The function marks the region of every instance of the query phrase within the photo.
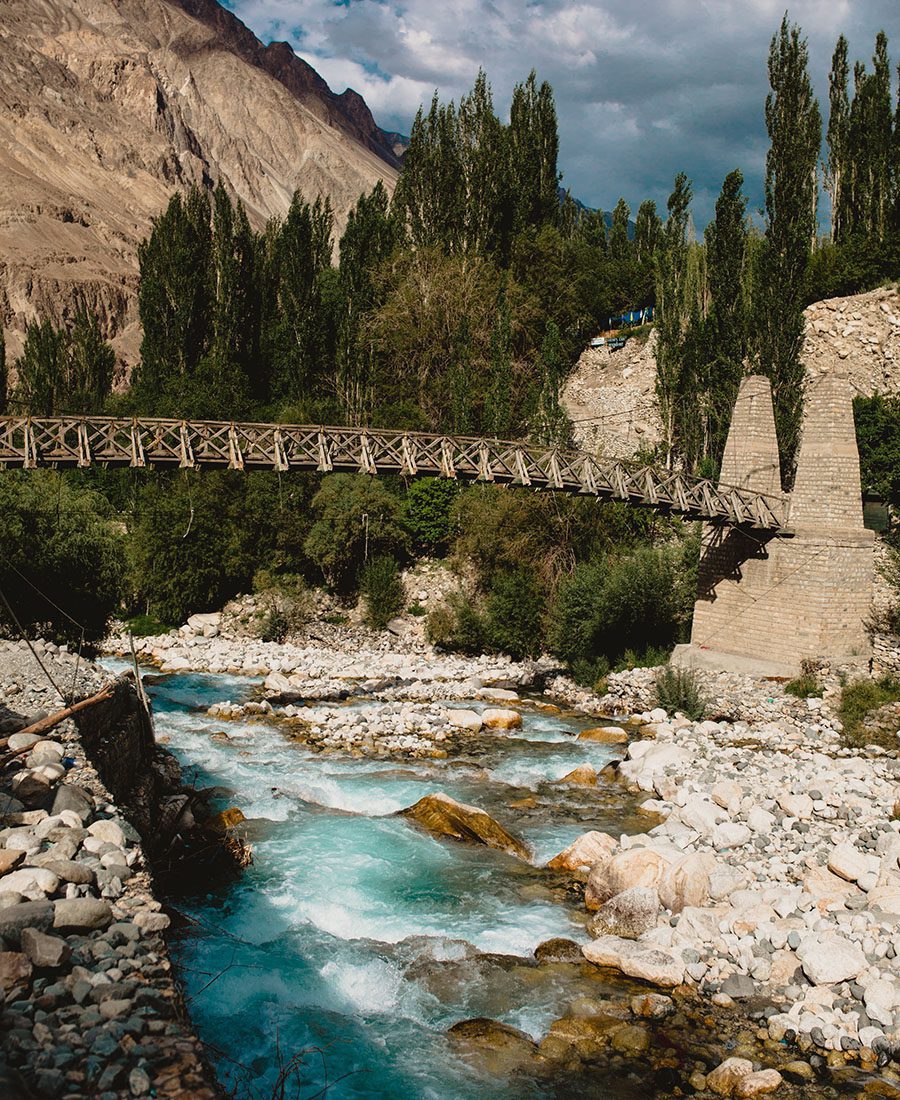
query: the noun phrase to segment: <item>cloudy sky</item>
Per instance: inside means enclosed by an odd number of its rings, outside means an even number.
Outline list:
[[[635,210],[642,198],[653,198],[663,210],[676,171],[683,170],[695,181],[695,221],[700,229],[710,217],[723,177],[736,166],[744,171],[751,208],[761,206],[766,140],[763,111],[767,85],[767,46],[782,17],[783,0],[442,0],[227,0],[229,6],[262,40],[285,39],[339,92],[349,85],[364,95],[381,127],[408,133],[416,108],[437,89],[442,98],[457,98],[470,88],[480,66],[484,67],[493,86],[498,112],[506,113],[512,88],[532,67],[554,87],[560,124],[560,163],[564,186],[589,205],[610,209],[622,194]],[[827,76],[835,40],[841,31],[849,38],[851,57],[870,60],[876,30],[887,30],[895,63],[900,57],[900,11],[896,0],[795,0],[789,12],[808,36],[812,71],[823,111],[827,115]]]

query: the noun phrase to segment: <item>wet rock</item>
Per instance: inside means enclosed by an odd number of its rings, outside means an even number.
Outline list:
[[[739,1098],[749,1098],[769,1094],[776,1091],[782,1085],[782,1076],[777,1070],[769,1068],[747,1074],[740,1078],[736,1085],[732,1095]]]
[[[650,1036],[644,1028],[633,1024],[625,1024],[611,1033],[611,1047],[617,1052],[627,1057],[636,1058],[646,1054],[650,1048]]]
[[[482,721],[485,727],[502,730],[520,728],[522,724],[521,714],[513,710],[505,708],[486,708],[482,713]]]
[[[721,1097],[732,1097],[741,1079],[754,1072],[752,1062],[744,1058],[732,1057],[727,1059],[707,1075],[706,1086],[708,1090]]]
[[[624,1026],[622,1020],[615,1016],[603,1012],[591,1014],[572,1014],[553,1021],[545,1037],[540,1044],[540,1052],[543,1057],[553,1060],[564,1060],[574,1050],[578,1055],[588,1058],[595,1057],[609,1047],[612,1035]]]
[[[534,952],[535,959],[540,962],[581,962],[583,958],[581,946],[574,941],[562,937],[558,937],[543,942],[537,946]]]
[[[561,778],[558,782],[581,786],[596,786],[598,779],[597,773],[591,764],[585,763],[577,767]]]
[[[232,807],[215,814],[203,822],[203,829],[207,832],[217,835],[223,835],[246,820],[245,816],[239,808]]]
[[[72,952],[65,940],[59,937],[47,935],[32,928],[25,928],[21,935],[21,947],[33,966],[39,969],[58,969],[67,965],[71,957]]]
[[[674,955],[664,949],[613,936],[602,936],[582,948],[585,959],[597,965],[612,967],[631,977],[638,978],[663,987],[675,987],[684,981],[684,963]]]
[[[659,909],[659,896],[655,888],[638,886],[627,889],[605,902],[591,922],[589,929],[593,936],[612,935],[630,939],[636,939],[655,926]]]
[[[624,744],[628,742],[628,736],[624,730],[616,726],[604,726],[582,730],[578,735],[578,740],[584,740],[604,744]]]
[[[647,1019],[662,1019],[674,1014],[676,1010],[675,1005],[671,998],[662,994],[647,993],[637,995],[630,1000],[631,1012],[636,1016]]]
[[[70,930],[84,930],[105,929],[112,922],[113,916],[109,902],[102,899],[90,898],[75,898],[56,901],[53,905],[53,927],[57,929]]]
[[[538,1046],[526,1033],[498,1021],[486,1018],[475,1018],[457,1023],[448,1030],[447,1035],[451,1044],[461,1055],[484,1071],[493,1075],[505,1077],[516,1070],[533,1062],[538,1051]]]
[[[530,859],[530,852],[524,842],[512,834],[481,809],[460,803],[440,791],[425,796],[412,806],[400,811],[401,815],[409,818],[433,834],[485,845],[525,860]]]
[[[589,871],[595,864],[607,862],[618,847],[617,842],[608,834],[598,831],[590,831],[577,838],[574,842],[547,863],[547,868],[553,870],[570,871],[576,873]]]

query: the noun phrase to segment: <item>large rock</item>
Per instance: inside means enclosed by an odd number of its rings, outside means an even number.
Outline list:
[[[547,867],[551,870],[588,873],[595,864],[609,862],[618,845],[614,838],[600,831],[589,831],[576,839],[573,843],[548,862]]]
[[[472,709],[453,708],[447,710],[447,718],[449,725],[455,728],[464,730],[468,732],[476,733],[480,731],[483,725],[482,716]]]
[[[514,836],[484,811],[476,807],[462,804],[440,791],[425,796],[412,806],[400,811],[401,815],[409,818],[433,834],[484,845],[499,850],[526,860],[530,859],[530,851],[521,839]]]
[[[67,965],[71,957],[71,950],[63,938],[45,934],[33,928],[27,928],[22,931],[21,938],[21,948],[33,966],[39,969],[59,969]]]
[[[750,1098],[769,1094],[776,1091],[781,1085],[783,1081],[781,1074],[773,1068],[753,1072],[742,1076],[736,1085],[733,1095],[737,1098]]]
[[[681,912],[684,908],[704,906],[710,895],[710,877],[718,864],[712,853],[689,853],[666,867],[658,885],[660,900],[665,907],[674,913]]]
[[[482,713],[482,720],[485,727],[504,730],[522,727],[522,719],[520,714],[514,710],[503,708],[486,708]]]
[[[866,958],[859,946],[837,933],[808,934],[801,940],[796,953],[806,976],[814,985],[833,984],[856,979],[868,965]]]
[[[45,932],[53,925],[54,909],[53,904],[47,901],[28,901],[0,908],[0,937],[15,947],[19,946],[22,931],[28,927],[32,927]]]
[[[578,736],[578,740],[585,740],[603,744],[624,744],[628,742],[628,735],[622,728],[615,726],[604,726],[582,730]]]
[[[22,989],[27,987],[30,981],[32,973],[32,967],[27,957],[21,953],[0,951],[0,993],[6,994],[15,989]]]
[[[812,896],[820,912],[825,912],[829,906],[845,901],[851,895],[858,892],[858,887],[829,872],[826,868],[814,865],[805,872],[801,880],[804,891]]]
[[[708,1090],[721,1097],[733,1097],[736,1093],[740,1080],[753,1072],[753,1063],[748,1059],[736,1057],[729,1057],[706,1076],[706,1086]]]
[[[53,928],[74,931],[105,929],[112,922],[113,914],[109,902],[103,899],[87,898],[75,898],[56,901],[53,906]]]
[[[681,984],[684,979],[684,965],[680,958],[662,948],[614,936],[603,936],[584,946],[583,953],[587,960],[597,965],[615,968],[628,976],[646,981],[652,984],[669,988]]]
[[[611,898],[625,890],[637,886],[657,888],[670,862],[658,852],[649,848],[637,847],[618,852],[609,861],[596,864],[591,870],[585,892],[585,903],[588,909],[596,909]]]
[[[94,805],[92,796],[84,789],[74,784],[66,783],[59,786],[56,792],[52,807],[52,814],[59,814],[65,810],[72,810],[80,817],[83,822],[87,820],[93,811]]]
[[[575,768],[560,779],[559,782],[578,786],[596,786],[598,779],[597,772],[591,764],[585,763]]]
[[[57,875],[47,868],[34,867],[25,867],[7,874],[0,878],[0,892],[9,892],[22,894],[32,900],[38,901],[56,892],[59,886],[59,879]]]
[[[518,1069],[533,1062],[538,1051],[537,1044],[525,1033],[515,1028],[497,1021],[485,1018],[475,1018],[457,1023],[448,1030],[447,1035],[451,1044],[462,1056],[482,1070],[500,1077],[507,1077]]]
[[[868,871],[868,863],[866,857],[853,845],[849,843],[842,843],[834,847],[830,852],[827,865],[830,872],[847,881],[855,882]]]
[[[590,930],[593,935],[612,935],[634,940],[656,926],[659,909],[659,896],[656,889],[652,887],[637,886],[628,889],[613,897],[604,904],[591,922]]]

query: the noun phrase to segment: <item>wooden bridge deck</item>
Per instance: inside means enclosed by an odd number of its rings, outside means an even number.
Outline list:
[[[153,467],[339,471],[359,473],[441,477],[521,485],[546,490],[595,495],[717,523],[787,533],[785,499],[637,463],[524,442],[363,428],[142,418],[57,416],[53,417],[0,417],[0,467],[32,469],[39,467]]]

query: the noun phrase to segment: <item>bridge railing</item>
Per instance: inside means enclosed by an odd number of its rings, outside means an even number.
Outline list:
[[[0,417],[0,467],[68,466],[86,468],[96,464],[112,467],[218,467],[234,469],[310,470],[433,476],[513,484],[573,493],[586,493],[679,513],[690,518],[785,532],[785,499],[631,461],[523,441],[355,427],[93,416],[58,416],[54,417]]]

